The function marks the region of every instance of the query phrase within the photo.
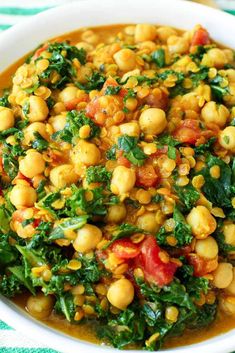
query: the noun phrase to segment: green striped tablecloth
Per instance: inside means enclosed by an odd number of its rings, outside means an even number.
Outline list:
[[[5,30],[28,17],[50,8],[56,6],[73,1],[83,1],[81,0],[12,0],[0,0],[0,31]],[[46,347],[36,342],[24,337],[0,320],[0,349],[0,353],[59,353],[54,350]],[[219,6],[226,11],[235,15],[235,0],[216,0]],[[0,318],[1,320],[1,312],[0,314]]]

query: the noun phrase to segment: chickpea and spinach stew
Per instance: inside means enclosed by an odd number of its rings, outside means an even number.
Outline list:
[[[44,43],[21,64],[16,64],[8,73],[11,83],[10,88],[3,90],[0,100],[0,173],[1,177],[0,214],[0,293],[9,298],[26,297],[26,309],[35,318],[49,322],[51,317],[59,318],[79,332],[84,325],[90,326],[100,341],[121,349],[136,347],[157,351],[174,336],[179,337],[185,332],[205,332],[217,322],[235,321],[235,103],[235,70],[234,51],[218,46],[201,25],[187,32],[146,24],[136,24],[87,29]]]

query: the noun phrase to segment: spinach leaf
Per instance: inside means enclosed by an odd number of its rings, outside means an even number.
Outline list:
[[[14,297],[18,294],[22,292],[23,288],[22,283],[13,273],[9,275],[3,275],[2,278],[0,274],[0,293],[4,296],[10,298]]]
[[[157,50],[152,53],[152,59],[155,64],[160,68],[163,68],[165,65],[165,53],[164,49],[161,48]]]
[[[173,234],[177,241],[177,247],[181,247],[190,244],[193,238],[190,225],[186,223],[185,219],[181,212],[179,210],[177,206],[175,206],[173,215],[173,219],[175,224],[174,227]],[[160,245],[169,246],[167,242],[167,237],[172,233],[167,231],[166,231],[164,226],[162,226],[156,236],[158,244]]]
[[[112,174],[112,173],[107,170],[104,166],[98,165],[100,166],[91,166],[87,168],[86,173],[86,180],[88,184],[90,184],[96,182],[103,183],[109,185]]]
[[[34,295],[36,294],[34,289],[30,280],[25,274],[25,270],[23,266],[15,266],[11,267],[8,267],[8,270],[13,274],[16,279],[17,277],[18,282],[22,284],[25,287]]]
[[[76,82],[77,87],[88,92],[92,91],[93,90],[100,90],[103,86],[106,80],[106,77],[97,71],[94,71],[91,76],[87,77],[87,82],[85,83]]]
[[[205,182],[202,189],[207,199],[212,202],[214,206],[229,208],[231,208],[231,193],[232,171],[229,165],[220,159],[212,155],[208,155],[206,159],[206,167],[201,170],[199,174],[203,175]],[[220,166],[220,178],[218,179],[213,178],[210,174],[210,168],[216,165]]]
[[[66,42],[60,43],[51,43],[46,50],[52,55],[48,58],[49,62],[49,65],[47,69],[41,73],[39,77],[41,82],[46,85],[53,89],[62,88],[68,83],[76,81],[76,70],[72,60],[77,59],[83,66],[86,61],[86,53],[83,48],[79,49],[77,47],[70,45]],[[58,79],[53,83],[49,80],[53,73],[58,73]],[[66,53],[66,55],[63,54]]]
[[[64,315],[69,322],[71,322],[73,319],[75,315],[75,307],[73,295],[70,293],[65,293],[64,295],[60,295],[57,299],[55,306],[55,309],[57,313],[59,313],[64,314]]]
[[[146,231],[131,224],[125,223],[124,223],[117,227],[113,233],[113,237],[111,239],[103,248],[103,250],[106,249],[117,240],[122,238],[127,237],[135,233],[141,233],[145,232],[146,234]]]
[[[223,102],[223,98],[224,96],[229,94],[230,93],[228,85],[227,87],[222,87],[221,83],[222,83],[224,79],[221,75],[217,74],[217,76],[209,81],[209,82],[211,89],[212,95],[214,100],[220,103]]]
[[[190,184],[187,185],[182,187],[175,185],[174,186],[174,190],[176,191],[179,198],[184,207],[185,211],[190,211],[193,207],[200,197],[200,193]]]
[[[120,92],[121,88],[121,86],[107,86],[107,88],[105,90],[105,95],[116,95]]]
[[[69,112],[68,112],[66,116],[66,124],[63,130],[61,130],[57,132],[52,136],[55,140],[59,139],[69,143],[76,143],[74,140],[79,137],[79,131],[81,127],[85,125],[89,125],[91,129],[90,133],[89,138],[91,138],[99,136],[100,132],[100,127],[94,123],[91,119],[87,117],[83,111],[77,112],[79,111],[73,110]]]
[[[48,141],[43,138],[38,132],[34,132],[35,139],[32,143],[32,147],[37,150],[40,151],[46,150],[47,149],[49,145]]]
[[[65,231],[70,230],[76,230],[83,227],[86,224],[88,216],[84,215],[80,215],[82,216],[72,217],[74,218],[68,218],[52,230],[49,236],[48,240],[50,241],[58,239],[61,239],[65,237]]]
[[[109,160],[114,160],[118,159],[116,157],[116,152],[117,146],[115,145],[113,145],[110,149],[106,151],[106,158]]]
[[[1,98],[0,96],[0,106],[5,107],[9,107],[10,105],[9,100],[8,102],[9,93],[7,92],[5,92]]]
[[[202,144],[198,146],[196,146],[194,150],[196,155],[202,155],[206,152],[211,151],[212,148],[216,140],[216,138],[215,137],[211,137],[205,144]]]
[[[126,135],[125,135],[118,137],[118,149],[124,151],[124,157],[125,157],[133,164],[138,166],[142,166],[144,163],[147,156],[138,145],[138,138]]]

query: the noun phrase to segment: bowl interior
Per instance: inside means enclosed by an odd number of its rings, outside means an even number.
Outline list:
[[[167,25],[183,29],[190,29],[199,23],[206,27],[215,40],[235,49],[235,40],[234,31],[235,19],[231,16],[220,11],[185,1],[165,0],[127,0],[123,1],[109,0],[90,0],[76,2],[47,11],[32,18],[26,22],[15,26],[1,35],[0,40],[1,54],[0,63],[0,71],[2,71],[47,39],[84,27],[121,23],[150,23]],[[1,319],[25,334],[36,340],[41,340],[45,344],[60,351],[70,353],[79,350],[89,353],[117,352],[116,350],[87,343],[74,339],[63,334],[58,334],[55,330],[48,328],[32,319],[20,309],[6,299],[1,297],[0,305]],[[198,344],[169,350],[172,353],[196,353],[200,349],[204,352],[223,353],[231,351],[235,348],[234,337],[235,329],[225,334]]]

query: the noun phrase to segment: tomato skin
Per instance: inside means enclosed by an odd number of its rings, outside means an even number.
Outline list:
[[[145,239],[140,246],[140,254],[135,260],[135,265],[143,270],[145,277],[147,281],[155,284],[161,287],[170,283],[173,279],[174,274],[178,266],[176,263],[171,262],[165,263],[160,259],[159,254],[161,250],[156,241],[155,237],[150,235],[145,238]]]
[[[112,86],[115,87],[119,86],[117,82],[114,78],[110,77],[108,77],[108,78],[105,82],[102,89],[102,93],[105,94],[105,92],[108,86]],[[121,88],[117,95],[118,95],[123,98],[128,92],[128,90],[123,88]]]
[[[168,95],[163,91],[161,91],[160,96],[161,97],[155,96],[156,95],[150,93],[147,97],[143,99],[143,103],[148,104],[150,107],[164,109],[162,110],[167,110],[169,101]]]
[[[217,268],[218,264],[218,260],[217,258],[210,260],[208,260],[204,259],[196,254],[190,253],[192,254],[187,255],[187,257],[189,264],[193,266],[194,270],[194,276],[199,277],[203,276],[213,271]]]
[[[200,28],[194,33],[191,44],[193,46],[201,45],[201,46],[209,44],[210,42],[209,34],[207,30],[203,28]]]
[[[136,257],[140,252],[140,250],[137,245],[133,243],[128,238],[125,238],[117,240],[112,244],[111,249],[111,251],[118,257],[122,259],[131,259]]]
[[[48,47],[48,44],[43,45],[40,49],[39,47],[38,51],[37,49],[33,56],[32,59],[34,60],[38,58],[39,56],[40,58],[40,54],[45,51]]]
[[[71,100],[64,103],[67,111],[70,111],[76,109],[78,103],[83,102],[87,102],[88,100],[88,96],[87,96],[83,95],[85,96],[79,98],[75,98]]]
[[[201,135],[201,131],[199,127],[199,122],[195,120],[191,119],[187,119],[183,121],[182,121],[180,126],[173,132],[173,137],[182,143],[184,143],[195,144],[200,137]]]
[[[144,165],[146,166],[139,167],[136,172],[136,186],[143,187],[147,187],[145,188],[156,186],[157,182],[158,182],[159,178],[153,166],[151,165]]]
[[[125,166],[125,167],[129,168],[131,167],[131,163],[126,157],[122,156],[121,156],[117,158],[117,164],[121,166]]]

